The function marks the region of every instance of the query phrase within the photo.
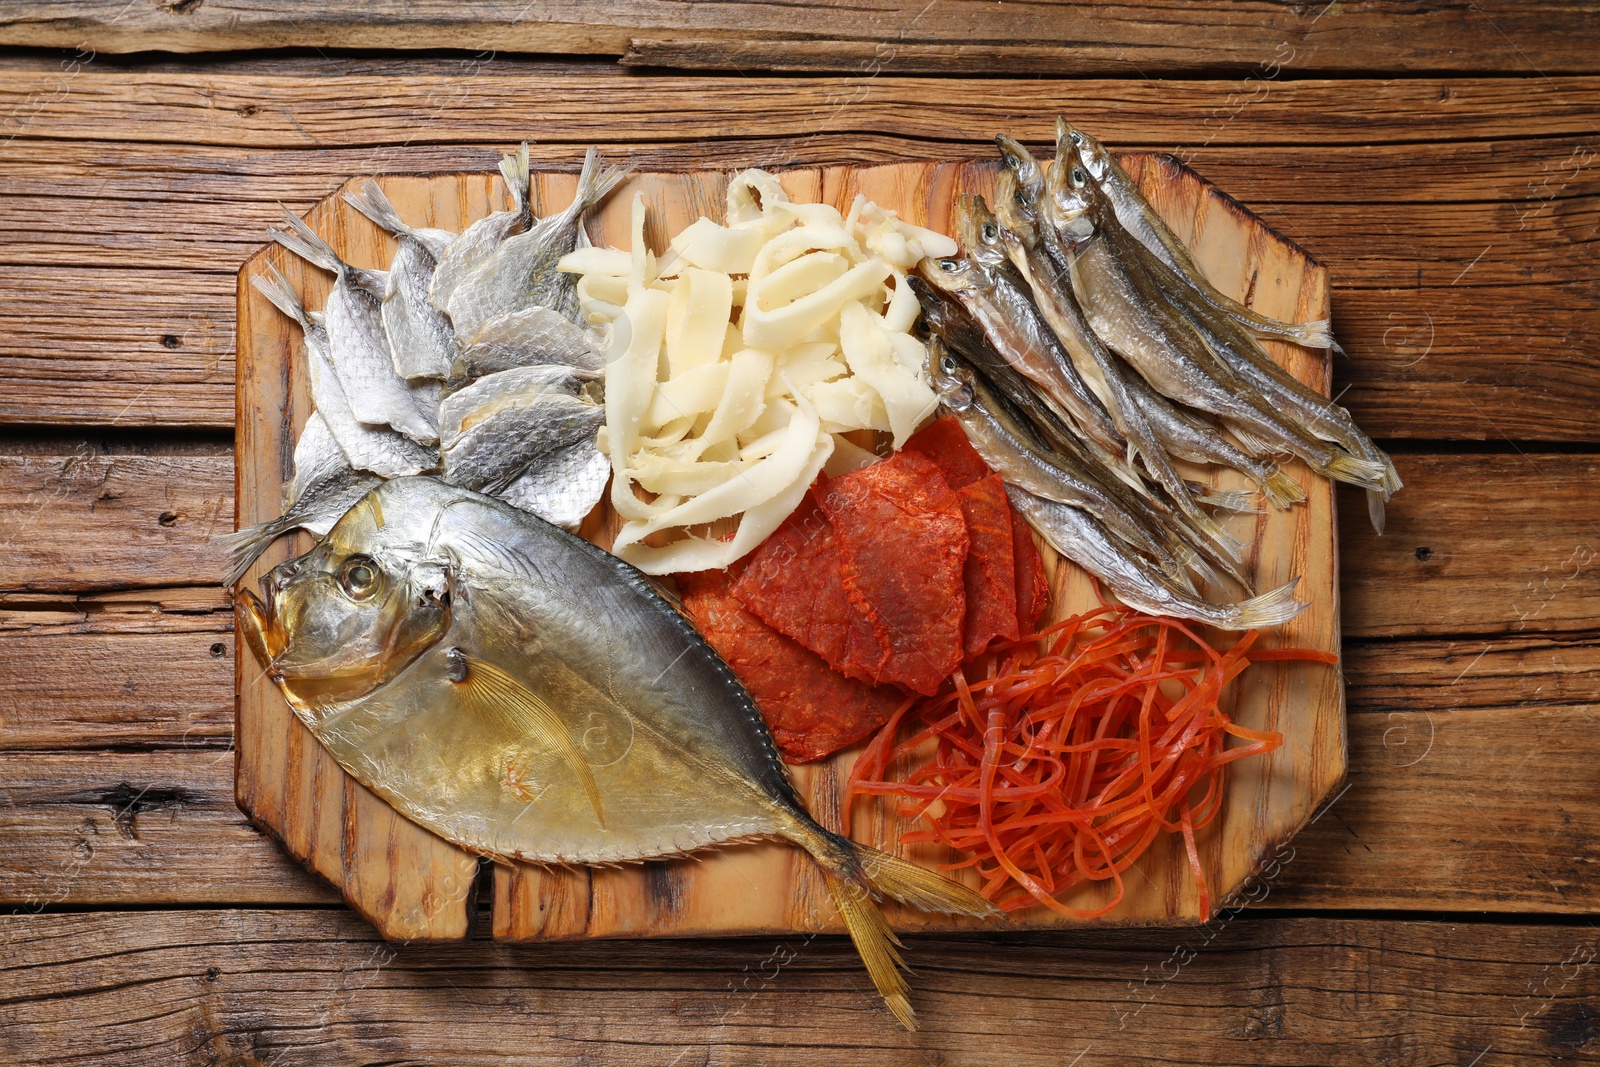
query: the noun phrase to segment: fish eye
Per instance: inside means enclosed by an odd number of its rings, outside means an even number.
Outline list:
[[[998,240],[999,236],[998,228],[993,222],[983,224],[981,230],[981,234],[984,241],[991,242]]]
[[[1077,132],[1072,132],[1070,136],[1071,143],[1075,146],[1082,146],[1083,142],[1082,135]]]
[[[1071,172],[1070,177],[1073,185],[1080,188],[1084,185],[1086,180],[1084,172],[1081,168],[1074,167]]]
[[[948,259],[939,260],[939,266],[941,270],[947,273],[957,273],[960,269],[960,265],[956,260]]]
[[[945,355],[941,361],[941,368],[945,374],[954,374],[958,368],[958,364],[955,358],[950,355]]]
[[[381,573],[373,560],[369,556],[355,555],[348,558],[341,567],[338,573],[338,580],[341,588],[350,599],[360,601],[367,599],[377,591],[381,580]]]

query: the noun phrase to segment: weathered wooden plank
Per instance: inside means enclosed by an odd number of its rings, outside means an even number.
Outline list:
[[[1379,538],[1367,525],[1363,503],[1353,493],[1340,502],[1343,628],[1347,637],[1548,633],[1589,630],[1600,613],[1600,591],[1591,578],[1600,560],[1600,505],[1592,491],[1600,457],[1578,454],[1515,452],[1505,455],[1399,455],[1396,463],[1408,486],[1390,503],[1388,533]],[[0,582],[0,590],[45,592],[210,584],[224,567],[224,556],[208,538],[232,527],[232,457],[102,454],[89,450],[75,456],[0,456]]]
[[[1592,709],[1600,703],[1600,642],[1591,634],[1512,636],[1489,640],[1348,642],[1344,667],[1350,709],[1350,787],[1294,845],[1293,857],[1270,881],[1271,907],[1586,912],[1600,906],[1600,883],[1585,874],[1599,858],[1600,785]],[[233,691],[231,639],[214,631],[227,615],[34,609],[0,612],[0,706],[11,708],[0,728],[0,748],[56,750],[0,764],[25,767],[29,790],[10,792],[11,813],[0,812],[0,831],[17,829],[18,848],[0,854],[0,904],[27,905],[29,893],[60,892],[47,873],[69,863],[85,818],[105,818],[92,798],[187,789],[182,802],[162,808],[162,847],[179,856],[188,875],[167,900],[288,903],[308,898],[297,867],[277,848],[250,852],[265,873],[241,885],[235,843],[253,841],[231,797]],[[75,904],[141,903],[151,888],[151,852],[104,834],[91,878],[77,878],[57,901]],[[109,744],[170,749],[111,755],[73,751]],[[1517,843],[1512,850],[1493,828],[1497,825]],[[67,692],[61,677],[84,678]]]
[[[1480,709],[1406,710],[1353,714],[1350,723],[1350,768],[1346,790],[1291,846],[1280,858],[1282,873],[1271,887],[1270,906],[1554,912],[1593,906],[1600,847],[1595,799],[1600,792],[1600,765],[1591,742],[1598,719],[1591,706]],[[1589,698],[1600,697],[1591,680]]]
[[[232,455],[139,455],[103,453],[86,441],[81,451],[68,455],[0,455],[0,591],[86,590],[214,583],[226,567],[226,554],[210,542],[210,536],[233,529]]]
[[[718,140],[873,133],[921,140],[985,142],[1002,130],[1027,141],[1052,141],[1054,116],[1061,111],[1122,149],[1163,151],[1208,146],[1320,145],[1331,148],[1543,136],[1589,138],[1600,78],[1564,77],[1541,83],[1537,93],[1519,78],[1317,79],[1278,80],[1260,75],[1230,80],[1083,79],[811,78],[704,76],[642,79],[589,74],[302,77],[177,71],[97,73],[91,66],[66,78],[59,72],[13,71],[0,81],[0,135],[16,138],[303,148],[407,145],[424,142],[499,144],[523,136],[547,144]]]
[[[0,861],[0,900],[7,906],[35,910],[57,904],[284,903],[337,901],[336,895],[248,822],[233,802],[233,751],[216,749],[138,753],[5,754],[0,789],[0,837],[7,842]]]
[[[1335,286],[1335,329],[1351,357],[1334,363],[1334,391],[1368,431],[1380,438],[1594,441],[1593,398],[1600,389],[1595,358],[1583,348],[1586,338],[1600,335],[1600,283],[1585,278],[1557,286],[1467,286],[1382,290]],[[234,277],[228,273],[193,270],[130,270],[0,266],[0,289],[19,295],[0,305],[0,424],[231,428],[234,418]]]
[[[1596,1045],[1593,999],[1600,991],[1595,930],[1579,927],[1244,917],[1185,932],[1157,930],[1043,934],[1017,938],[919,937],[907,941],[922,1031],[906,1035],[876,1007],[853,952],[843,938],[591,943],[521,949],[482,941],[448,946],[388,947],[352,918],[320,911],[215,911],[0,917],[0,958],[9,992],[0,1001],[9,1050],[18,1062],[176,1067],[245,1062],[297,1065],[376,1062],[681,1064],[726,1062],[805,1065],[1005,1063],[1021,1066],[1218,1063],[1379,1065],[1572,1060]]]
[[[234,280],[223,271],[139,270],[117,269],[102,252],[86,258],[107,265],[52,268],[0,265],[0,290],[9,297],[0,307],[0,380],[7,384],[0,398],[0,421],[23,424],[232,427],[234,406]]]
[[[12,0],[0,6],[0,44],[118,52],[208,52],[270,48],[463,49],[622,56],[625,63],[658,67],[878,71],[1158,74],[1201,70],[1480,71],[1486,66],[1511,72],[1593,70],[1600,20],[1590,4],[1508,5],[1323,4],[1191,3],[1180,0],[1130,0],[1114,7],[1078,0],[1009,6],[957,0],[931,7],[913,0],[896,0],[864,12],[838,0],[682,5],[641,0],[549,0],[534,7],[430,0],[329,8],[306,0],[264,6],[235,0],[188,4],[146,0],[59,0],[43,4]]]
[[[1529,633],[1592,629],[1600,611],[1600,589],[1593,576],[1600,559],[1600,530],[1592,486],[1600,471],[1600,456],[1575,454],[1538,454],[1516,451],[1506,455],[1401,455],[1394,458],[1406,487],[1391,501],[1387,532],[1379,537],[1368,525],[1359,494],[1341,493],[1339,513],[1343,616],[1346,637]]]
[[[0,749],[85,749],[139,746],[227,747],[233,737],[233,613],[217,610],[184,615],[145,605],[132,605],[130,610],[83,610],[84,605],[64,604],[56,608],[0,611]]]

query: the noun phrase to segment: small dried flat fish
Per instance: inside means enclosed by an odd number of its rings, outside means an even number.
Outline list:
[[[596,148],[588,149],[573,203],[564,211],[538,220],[523,232],[505,239],[476,263],[451,292],[446,306],[458,337],[469,343],[475,342],[481,328],[495,317],[534,305],[550,307],[576,321],[575,276],[556,271],[558,260],[575,249],[584,215],[603,200],[629,173],[625,168],[604,167]]]
[[[326,427],[354,468],[387,478],[420,473],[434,468],[438,461],[438,452],[388,428],[364,424],[355,416],[332,362],[327,333],[320,314],[308,313],[280,271],[269,264],[267,277],[254,277],[251,283],[284,314],[302,327],[313,404]]]
[[[395,235],[399,246],[388,271],[381,313],[395,369],[403,378],[445,378],[456,351],[455,335],[448,317],[432,305],[427,296],[438,261],[456,235],[444,229],[410,227],[399,217],[390,201],[375,181],[367,180],[358,193],[344,195],[347,202],[380,227]]]
[[[446,482],[498,496],[562,526],[576,526],[592,508],[605,488],[609,464],[595,446],[595,438],[604,420],[604,408],[572,394],[567,387],[573,382],[565,367],[515,368],[487,376],[447,397],[441,406],[442,462]]]
[[[499,169],[514,203],[510,211],[493,213],[473,223],[454,239],[439,257],[430,287],[429,300],[436,309],[447,312],[454,293],[471,272],[507,238],[520,230],[524,230],[532,223],[531,176],[528,145],[523,143],[517,153],[501,158]]]
[[[450,378],[474,379],[499,371],[526,366],[556,364],[565,365],[582,378],[600,378],[605,371],[604,352],[586,331],[550,308],[533,306],[502,315],[484,324],[471,343],[463,348],[450,367]]]
[[[230,553],[230,563],[222,583],[234,586],[275,539],[296,529],[304,529],[319,536],[325,535],[340,516],[383,480],[374,474],[354,470],[319,413],[312,413],[295,448],[293,477],[289,484],[284,513],[277,518],[212,538]]]
[[[389,426],[422,445],[437,442],[436,411],[437,387],[428,383],[411,384],[396,371],[382,315],[382,299],[388,284],[386,272],[365,270],[348,264],[298,216],[284,210],[289,232],[270,230],[272,239],[307,261],[337,276],[323,313],[331,360],[356,419],[370,426]]]

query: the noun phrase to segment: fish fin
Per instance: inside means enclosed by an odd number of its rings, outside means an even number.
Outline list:
[[[357,192],[346,192],[343,196],[344,201],[379,227],[395,235],[410,235],[413,228],[401,220],[391,202],[378,184],[373,179],[367,179]]]
[[[1306,498],[1304,491],[1299,484],[1278,468],[1273,468],[1260,485],[1261,491],[1273,507],[1286,510],[1296,503],[1304,502]]]
[[[290,228],[288,232],[272,229],[268,231],[271,239],[305,260],[322,269],[338,274],[346,270],[346,265],[331,246],[310,228],[306,222],[287,208],[282,207],[285,223]]]
[[[596,147],[590,147],[586,155],[580,176],[574,202],[580,215],[601,202],[625,179],[633,173],[632,169],[625,166],[605,166]]]
[[[1293,595],[1300,578],[1296,577],[1274,589],[1250,599],[1230,606],[1228,629],[1245,630],[1277,626],[1293,618],[1308,607],[1309,603],[1296,600]]]
[[[246,527],[237,531],[213,536],[211,540],[229,554],[229,563],[223,578],[223,586],[230,587],[236,585],[265,550],[279,537],[293,529],[297,524],[286,515],[276,519]]]
[[[993,918],[1002,915],[1000,909],[969,888],[939,874],[822,828],[802,812],[790,839],[807,851],[817,862],[847,930],[873,982],[890,1011],[907,1030],[916,1030],[916,1017],[909,1000],[909,988],[901,971],[906,967],[899,951],[901,945],[877,903],[884,894],[920,910]]]
[[[598,788],[590,765],[573,741],[570,732],[547,702],[495,665],[475,657],[468,657],[465,679],[457,684],[473,706],[482,712],[494,716],[539,744],[555,751],[579,779],[603,829],[604,817]]]
[[[991,918],[998,918],[1003,914],[997,906],[963,884],[894,855],[858,842],[850,842],[860,856],[863,872],[876,888],[897,901],[923,911]]]
[[[860,883],[825,870],[823,876],[847,930],[873,983],[889,1010],[907,1031],[917,1030],[916,1016],[909,999],[909,986],[902,971],[905,965],[899,950],[900,944],[876,902]]]
[[[1283,449],[1279,446],[1264,439],[1236,423],[1228,422],[1228,427],[1241,448],[1252,457],[1258,458],[1282,453]]]
[[[293,290],[284,274],[275,264],[267,263],[268,276],[254,275],[251,279],[252,286],[272,303],[282,313],[299,323],[303,329],[310,329],[312,324],[308,314],[301,300]]]
[[[1383,463],[1376,461],[1363,459],[1344,452],[1337,452],[1325,467],[1320,468],[1321,472],[1336,480],[1370,489],[1383,490],[1387,483],[1387,472]]]
[[[1376,532],[1381,536],[1384,532],[1386,521],[1385,505],[1386,501],[1386,494],[1380,491],[1369,489],[1366,493],[1370,520]]]
[[[1232,561],[1242,561],[1248,548],[1248,544],[1231,534],[1212,518],[1194,507],[1183,508],[1183,514],[1195,531],[1214,545]]]
[[[531,168],[528,142],[523,142],[516,153],[504,157],[500,160],[499,169],[513,199],[517,212],[530,222],[532,217],[531,188]]]
[[[1192,497],[1198,503],[1232,512],[1243,513],[1260,513],[1261,509],[1252,498],[1251,494],[1245,491],[1220,489],[1197,483],[1188,483]]]

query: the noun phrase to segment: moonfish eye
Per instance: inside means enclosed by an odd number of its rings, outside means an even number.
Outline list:
[[[1084,173],[1081,168],[1074,167],[1071,172],[1071,180],[1074,187],[1082,187],[1085,183],[1086,179]]]
[[[1074,131],[1070,136],[1071,143],[1075,146],[1082,146],[1083,142],[1082,135]]]
[[[957,261],[949,259],[944,259],[939,261],[939,265],[940,269],[947,273],[957,273],[960,269],[960,265]]]
[[[365,600],[376,592],[381,580],[381,573],[372,559],[362,555],[355,555],[348,558],[341,567],[338,574],[338,580],[341,588],[347,596],[356,601]]]
[[[954,374],[958,368],[958,364],[953,356],[945,355],[941,361],[941,369],[947,374]]]
[[[993,242],[999,239],[999,234],[998,227],[993,223],[984,223],[981,229],[982,239],[987,242]]]

